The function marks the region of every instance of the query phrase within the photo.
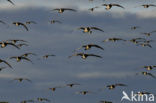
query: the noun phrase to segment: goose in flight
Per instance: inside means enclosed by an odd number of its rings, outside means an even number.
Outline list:
[[[62,22],[58,20],[51,20],[50,23],[53,24],[57,23],[62,24]]]
[[[156,65],[151,65],[147,66],[144,66],[142,67],[150,71],[151,70],[155,68],[156,68]]]
[[[124,7],[118,4],[102,4],[102,6],[106,6],[107,7],[104,9],[109,10],[114,6],[116,6],[124,9]]]
[[[134,38],[129,40],[127,40],[135,44],[137,44],[141,42],[145,42],[147,40],[144,38]]]
[[[105,40],[102,42],[106,42],[110,41],[114,42],[119,41],[126,41],[126,40],[119,38],[109,38]]]
[[[9,67],[13,69],[13,68],[9,63],[4,60],[0,59],[0,63],[4,63],[9,66]]]
[[[90,91],[78,91],[80,92],[76,92],[76,94],[80,94],[85,95],[90,93],[94,93]]]
[[[108,88],[110,90],[114,89],[118,86],[128,86],[126,84],[116,83],[118,84],[107,85],[106,88]]]
[[[136,75],[142,74],[142,75],[146,76],[150,76],[155,79],[156,79],[156,78],[152,73],[146,72],[139,72],[141,73],[136,73]]]
[[[83,30],[83,33],[87,33],[91,34],[92,32],[92,30],[97,30],[103,32],[105,32],[101,29],[96,27],[81,27],[77,29],[82,30]]]
[[[100,100],[102,101],[99,101],[99,103],[113,103],[109,101]]]
[[[93,47],[98,48],[102,50],[103,50],[105,49],[100,46],[95,44],[86,44],[88,45],[84,45],[77,49],[75,50],[78,50],[82,48],[84,48],[84,50],[88,50],[92,48]]]
[[[27,21],[24,23],[29,24],[38,24],[34,21]]]
[[[138,26],[133,26],[132,25],[131,30],[135,30],[141,27]]]
[[[87,9],[92,12],[97,8],[100,8],[97,6]]]
[[[42,57],[45,59],[46,59],[51,56],[57,56],[52,54],[51,54],[47,54]]]
[[[81,84],[73,83],[69,83],[71,84],[67,84],[65,85],[72,88],[74,86],[79,85]]]
[[[10,42],[14,44],[16,44],[18,42],[26,42],[28,41],[17,39],[10,39],[5,41],[9,43]]]
[[[50,100],[46,98],[38,98],[36,99],[40,102],[47,101],[45,102],[50,102]]]
[[[19,82],[25,81],[24,80],[29,82],[32,83],[32,81],[30,79],[26,78],[16,78],[12,80],[17,80]]]
[[[31,63],[33,62],[29,59],[25,57],[21,56],[12,56],[14,57],[10,57],[10,59],[16,59],[17,62],[21,62],[19,61],[24,60],[31,62]]]
[[[57,86],[55,87],[49,88],[49,90],[54,91],[52,92],[56,91],[57,88],[63,88],[65,86]]]
[[[22,54],[21,57],[28,57],[30,55],[36,56],[36,54],[34,53],[24,53],[26,54]]]
[[[142,91],[144,92],[138,92],[135,94],[139,94],[137,95],[142,96],[146,94],[147,95],[151,94],[153,93],[146,92]]]
[[[156,7],[156,5],[152,4],[144,4],[140,6],[143,6],[144,8],[155,7]]]
[[[10,45],[18,49],[20,49],[18,46],[12,43],[6,42],[0,42],[1,48],[5,48],[6,46]]]
[[[57,9],[53,9],[53,11],[58,11],[58,13],[63,13],[63,12],[68,10],[69,11],[77,12],[76,11],[75,9],[67,8],[55,8]]]
[[[136,45],[139,46],[139,45],[143,47],[148,47],[152,48],[152,46],[148,43],[141,43]]]
[[[74,54],[71,56],[68,57],[70,58],[74,56],[81,56],[82,59],[85,59],[89,56],[98,57],[99,58],[103,58],[101,56],[93,54],[89,54],[81,53],[78,53]]]
[[[23,26],[28,32],[28,28],[24,23],[18,22],[13,22],[14,25],[19,26]]]
[[[140,33],[143,34],[147,36],[151,36],[151,34],[156,32],[156,31],[153,31],[149,32]]]

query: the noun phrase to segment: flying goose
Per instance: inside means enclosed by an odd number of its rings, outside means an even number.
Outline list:
[[[49,88],[49,90],[54,91],[52,92],[56,91],[57,88],[61,88],[65,86],[57,86],[55,87]]]
[[[13,69],[13,68],[9,63],[4,60],[0,59],[0,63],[2,63],[2,62],[9,66],[9,67]]]
[[[38,24],[34,21],[27,21],[24,23],[29,24]]]
[[[52,20],[50,21],[52,25],[53,24],[57,23],[62,24],[62,22],[58,20]]]
[[[46,98],[38,98],[36,99],[40,102],[47,101],[45,102],[50,102],[50,100]]]
[[[45,59],[46,59],[50,56],[57,56],[52,54],[51,54],[47,54],[42,57]]]
[[[124,9],[124,7],[118,4],[102,4],[102,6],[106,6],[107,7],[104,9],[109,10],[113,7],[111,6],[116,6]]]
[[[106,87],[110,90],[114,89],[118,86],[128,86],[125,84],[116,83],[118,84],[107,85]]]
[[[81,56],[82,59],[86,59],[88,56],[92,56],[100,58],[103,58],[101,56],[93,54],[89,54],[81,53],[78,53],[74,54],[71,56],[68,57],[70,58],[74,56]]]
[[[66,86],[71,87],[71,88],[76,85],[80,85],[81,84],[73,83],[69,83],[71,84],[66,84]]]
[[[152,7],[156,7],[156,5],[152,4],[144,4],[140,6],[143,6],[144,8],[148,8],[152,6]]]
[[[10,39],[5,41],[8,43],[11,42],[11,43],[16,44],[18,42],[26,42],[28,41],[17,39]]]
[[[119,38],[109,38],[105,40],[102,42],[106,42],[110,41],[114,42],[119,41],[126,41],[126,40]]]
[[[98,48],[102,50],[103,50],[105,49],[100,46],[95,44],[86,44],[88,45],[83,45],[79,48],[76,50],[82,49],[80,48],[84,48],[84,50],[88,50],[92,48],[93,47]]]
[[[140,33],[143,34],[147,36],[151,36],[151,34],[156,32],[156,31],[153,31],[149,32]]]
[[[32,81],[30,79],[26,78],[16,78],[12,80],[17,80],[18,82],[22,82],[24,80],[29,82],[32,83]]]
[[[77,12],[76,11],[75,9],[65,8],[55,8],[57,9],[53,9],[53,11],[58,11],[58,13],[62,13],[66,10]]]
[[[3,42],[0,42],[1,48],[5,48],[6,46],[10,45],[17,48],[17,49],[21,49],[16,45],[12,43],[6,42],[1,41]]]
[[[141,43],[136,45],[139,46],[139,45],[143,47],[147,47],[145,46],[152,48],[152,46],[148,43]]]
[[[23,23],[19,22],[13,22],[14,25],[19,26],[21,25],[22,26],[28,31],[28,27]]]
[[[80,94],[85,95],[90,93],[94,93],[90,91],[78,91],[80,92],[76,92],[76,94]]]
[[[138,26],[133,26],[132,25],[131,30],[135,30],[141,27]]]
[[[127,40],[135,44],[137,44],[141,42],[145,42],[147,40],[144,38],[134,38],[129,40]]]
[[[145,92],[138,92],[135,94],[139,94],[137,95],[142,96],[146,94],[147,95],[151,94],[153,93]]]
[[[141,75],[147,76],[151,76],[151,77],[156,79],[156,78],[152,73],[146,72],[139,72],[141,73],[136,73],[136,75],[143,74]]]
[[[36,56],[36,54],[34,53],[24,53],[26,54],[22,54],[21,57],[26,57],[30,55]]]
[[[102,100],[98,102],[101,103],[113,103],[109,101],[104,101]]]
[[[148,70],[151,70],[155,68],[156,68],[156,65],[150,65],[148,66],[144,66],[142,67]]]
[[[90,30],[94,29],[92,30],[97,30],[103,32],[105,32],[101,29],[96,27],[81,27],[77,29],[83,30],[83,33],[87,33],[91,34],[93,32]]]
[[[12,56],[14,57],[10,57],[10,59],[16,59],[17,62],[21,62],[19,61],[24,60],[31,62],[31,63],[33,62],[29,59],[25,57],[21,56]]]
[[[87,9],[92,12],[97,8],[100,8],[97,6]]]

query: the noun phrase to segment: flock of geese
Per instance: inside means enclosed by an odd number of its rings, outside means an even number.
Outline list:
[[[74,53],[70,56],[67,58],[71,58],[74,56],[79,56],[84,60],[91,56],[92,57],[102,58],[102,56],[95,54],[90,53],[78,52],[78,51],[82,49],[86,51],[90,50],[92,48],[96,48],[100,50],[104,50],[105,49],[101,46],[96,44],[91,43],[89,44],[85,44],[74,50],[75,53]],[[125,43],[130,42],[136,45],[137,46],[148,47],[152,48],[151,42],[154,42],[154,40],[149,40],[145,38],[139,37],[128,40],[121,38],[111,37],[113,38],[108,38],[102,41],[103,42],[116,42],[120,41],[125,42]],[[38,56],[37,54],[29,52],[30,53],[25,53],[17,56],[13,56],[6,59],[0,59],[0,63],[3,63],[7,66],[0,67],[0,72],[5,69],[8,68],[14,69],[14,67],[6,60],[8,59],[13,60],[17,60],[15,61],[19,62],[23,60],[27,61],[33,64],[33,61],[28,57],[31,56]],[[6,40],[0,41],[1,48],[4,48],[8,46],[11,46],[17,49],[21,49],[24,46],[29,46],[28,41],[23,40],[19,39],[8,39],[10,40]],[[156,76],[149,72],[148,71],[152,71],[155,67],[156,69],[156,65],[146,65],[141,68],[143,68],[147,70],[147,71],[142,71],[134,75],[142,75],[151,77],[155,79],[156,79]],[[79,30],[90,35],[91,34],[95,31],[104,32],[104,30],[100,28],[96,27],[80,27],[76,29]],[[37,24],[37,22],[35,21],[27,21],[25,22],[11,22],[16,26],[21,26],[27,31],[29,31],[29,29],[27,26],[27,25],[32,24]],[[33,103],[37,101],[42,102],[51,102],[51,100],[47,98],[37,97],[39,98],[28,100],[24,100],[20,102],[23,103]],[[102,90],[106,88],[109,90],[112,90],[116,88],[117,87],[126,87],[127,85],[123,83],[113,83],[115,84],[111,84],[104,86],[105,87],[99,90]],[[69,83],[71,84],[66,84],[63,86],[58,86],[49,88],[52,92],[56,91],[56,89],[65,87],[69,87],[71,88],[75,86],[79,86],[81,84],[77,83]],[[112,3],[108,4],[103,4],[100,6],[105,6],[106,8],[104,9],[109,10],[115,6],[120,8],[125,9],[125,7],[121,5]],[[66,11],[71,11],[76,12],[77,10],[69,8],[56,8],[51,11],[56,11],[59,13],[63,13]],[[27,81],[31,83],[33,82],[28,78],[24,78],[18,77],[20,78],[15,78],[10,81],[17,81],[20,83],[24,82],[22,81]],[[152,30],[154,31],[144,32],[140,34],[150,37],[148,36],[150,36],[155,33],[156,33],[156,30]],[[75,93],[85,95],[89,93],[95,93],[91,91],[83,90],[85,91],[79,91]],[[144,4],[140,6],[143,6],[144,8],[155,7],[156,7],[156,5],[154,4]],[[52,57],[57,55],[51,54],[46,54],[41,57],[44,59],[46,59],[51,56]],[[140,95],[147,94],[151,94],[150,92],[142,91],[141,91],[136,94]],[[62,23],[61,21],[57,20],[50,20],[51,24],[58,23]],[[129,29],[134,30],[140,28],[139,26],[133,26]],[[111,101],[103,100],[101,100],[100,103],[112,103]],[[87,10],[93,11],[95,11],[93,10],[100,7],[98,6],[94,7]],[[13,5],[16,6],[14,2],[10,0],[5,0],[7,1]],[[0,20],[0,23],[5,25],[9,25],[4,21]],[[92,2],[95,0],[90,0],[88,1]],[[8,103],[6,102],[1,102],[4,103]]]

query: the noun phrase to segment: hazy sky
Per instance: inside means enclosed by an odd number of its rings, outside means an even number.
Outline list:
[[[141,67],[145,65],[156,65],[155,61],[156,49],[155,42],[151,42],[152,48],[146,47],[140,47],[128,42],[118,42],[114,43],[110,42],[103,43],[102,41],[111,37],[119,37],[127,40],[138,37],[143,37],[149,40],[156,40],[156,36],[155,32],[151,37],[146,37],[140,33],[145,32],[156,30],[156,7],[145,9],[139,5],[146,3],[155,3],[154,0],[129,0],[108,0],[104,1],[100,0],[96,0],[93,2],[89,2],[86,0],[12,0],[16,5],[14,6],[10,4],[5,0],[0,0],[0,19],[7,23],[9,27],[0,23],[0,39],[1,41],[9,39],[22,39],[28,41],[29,46],[19,50],[10,46],[0,49],[1,59],[7,60],[14,68],[13,70],[9,68],[5,70],[0,71],[0,101],[8,101],[11,103],[18,103],[23,100],[32,99],[39,97],[44,97],[50,99],[52,103],[74,103],[84,102],[96,103],[101,100],[106,100],[111,101],[114,103],[119,103],[121,99],[123,89],[129,93],[133,90],[137,92],[140,91],[147,91],[156,94],[156,80],[150,77],[138,76],[134,75],[138,72],[145,71]],[[92,57],[88,57],[85,61],[79,57],[74,57],[70,59],[67,57],[74,53],[74,49],[81,47],[79,46],[90,43],[94,43],[103,47],[105,51],[94,48],[88,51],[79,50],[78,52],[94,53],[104,57],[101,59]],[[30,58],[34,64],[27,62],[17,62],[8,58],[12,56],[17,56],[27,52],[37,53],[37,56],[30,56]],[[126,9],[114,7],[109,11],[105,11],[104,7],[99,8],[92,13],[87,9],[91,7],[103,4],[104,3],[118,3],[124,6]],[[85,34],[76,29],[81,26],[96,26],[104,30],[106,32],[93,31],[92,35]],[[100,92],[96,92],[100,89],[107,85],[115,83],[123,83],[128,85],[128,87],[119,87],[112,91],[106,90]],[[13,25],[12,22],[17,21],[24,22],[29,20],[36,21],[37,24],[28,25],[29,31],[27,32],[24,28]],[[48,88],[67,84],[68,83],[78,83],[82,84],[73,88],[60,88],[54,93],[48,90]],[[54,8],[59,8],[62,7],[69,7],[78,10],[77,12],[64,12],[62,15],[54,11],[50,11]],[[10,82],[10,80],[20,77],[25,77],[31,79],[32,83],[27,82],[19,83],[16,81]],[[87,90],[95,92],[85,96],[74,93],[82,90]],[[42,59],[43,54],[55,54],[55,57],[51,57],[46,60]],[[50,24],[51,19],[61,20],[62,24]],[[136,30],[131,30],[130,26],[141,26]],[[155,69],[150,72],[156,75]],[[1,66],[5,66],[3,63]]]

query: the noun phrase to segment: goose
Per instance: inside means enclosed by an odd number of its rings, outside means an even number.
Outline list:
[[[32,81],[30,79],[26,78],[16,78],[12,80],[17,80],[19,82],[25,81],[24,80],[29,82],[32,83]]]
[[[96,27],[81,27],[77,29],[82,30],[83,30],[83,33],[87,33],[91,34],[93,32],[90,30],[94,29],[92,30],[97,30],[103,32],[105,32],[101,29]]]
[[[26,54],[22,54],[21,57],[26,57],[30,55],[36,56],[36,54],[34,53],[24,53]]]
[[[146,94],[147,95],[151,94],[153,93],[145,92],[138,92],[135,94],[139,94],[137,95],[142,96]]]
[[[10,57],[10,59],[16,59],[17,62],[21,62],[19,61],[24,60],[31,62],[31,63],[33,62],[29,59],[25,57],[21,56],[12,56],[14,57]]]
[[[62,13],[67,10],[69,11],[73,11],[76,12],[76,10],[75,9],[67,8],[55,8],[57,9],[53,9],[53,11],[58,11],[58,13]]]
[[[104,101],[102,100],[98,102],[101,103],[113,103],[109,101]]]
[[[95,44],[86,44],[88,45],[83,45],[79,48],[75,50],[78,50],[82,48],[84,48],[84,50],[88,50],[92,48],[93,47],[98,48],[102,50],[103,50],[105,49],[100,46]]]
[[[128,86],[126,84],[122,84],[118,83],[118,84],[107,85],[106,87],[110,90],[114,89],[118,86]]]
[[[38,24],[34,21],[27,21],[24,23],[29,24]]]
[[[9,67],[13,69],[13,68],[9,63],[4,60],[0,59],[0,63],[4,63],[9,66]]]
[[[74,56],[81,56],[82,59],[85,59],[89,56],[98,57],[99,58],[103,58],[101,56],[93,54],[89,54],[81,53],[78,53],[74,54],[71,56],[68,57],[70,58]]]
[[[28,28],[24,23],[18,22],[13,22],[14,25],[19,26],[23,26],[28,32]]]
[[[126,41],[126,40],[119,38],[109,38],[105,40],[102,42],[106,42],[110,41],[114,42],[119,41]]]
[[[57,56],[52,54],[51,54],[47,54],[42,57],[45,59],[46,59],[50,56]]]
[[[147,40],[144,38],[134,38],[129,40],[127,40],[135,44],[137,44],[141,42],[145,42]]]
[[[144,8],[148,8],[152,6],[152,7],[156,7],[156,5],[152,4],[144,4],[140,6],[143,6]]]
[[[92,12],[97,8],[100,8],[97,6],[87,9]]]
[[[147,36],[151,36],[151,34],[156,32],[156,31],[150,31],[152,32],[148,32],[140,33]]]
[[[141,73],[136,73],[136,75],[142,74],[142,75],[146,76],[150,76],[155,79],[156,79],[156,78],[152,73],[146,72],[139,72]]]
[[[51,24],[57,23],[62,24],[62,22],[58,20],[51,20],[51,22],[50,20]]]
[[[49,88],[49,90],[54,91],[52,92],[56,91],[57,88],[61,88],[65,86],[57,86],[55,87]]]
[[[135,30],[141,27],[138,26],[133,26],[132,25],[131,30]]]
[[[124,7],[118,4],[102,4],[102,6],[106,6],[107,7],[104,9],[109,10],[114,6],[116,6],[124,9]]]
[[[156,65],[150,65],[148,66],[144,66],[142,67],[148,70],[151,70],[155,68],[156,68]]]
[[[0,42],[1,48],[5,48],[6,46],[10,45],[18,49],[20,49],[18,46],[12,43],[6,42]]]
[[[40,102],[47,101],[45,102],[50,102],[50,100],[46,98],[38,98],[36,99]]]
[[[143,47],[148,47],[152,48],[152,46],[148,43],[141,43],[136,45],[139,46],[139,45]]]
[[[80,92],[76,92],[76,94],[80,94],[85,95],[93,92],[89,91],[78,91]]]
[[[73,83],[69,83],[71,84],[66,84],[66,86],[71,87],[71,88],[76,85],[80,85],[81,84]]]
[[[5,41],[9,43],[10,42],[14,44],[16,44],[18,42],[26,42],[28,41],[17,39],[10,39]]]

